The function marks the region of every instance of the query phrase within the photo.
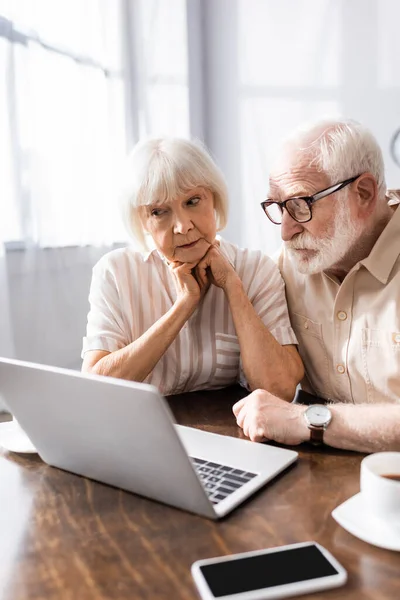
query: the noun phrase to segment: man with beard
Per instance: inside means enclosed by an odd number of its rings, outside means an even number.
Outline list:
[[[400,283],[400,194],[387,192],[381,151],[373,135],[357,122],[347,120],[322,122],[304,127],[287,139],[271,173],[269,197],[261,206],[271,222],[280,225],[284,245],[278,261],[285,283],[291,321],[297,337],[306,372],[302,389],[316,395],[314,406],[286,402],[263,390],[257,390],[233,406],[238,424],[253,441],[271,440],[292,445],[306,441],[366,452],[400,449]]]

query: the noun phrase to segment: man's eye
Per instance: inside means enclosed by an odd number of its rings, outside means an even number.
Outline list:
[[[199,203],[201,199],[200,196],[196,196],[191,198],[187,201],[187,205],[191,206],[195,206]]]

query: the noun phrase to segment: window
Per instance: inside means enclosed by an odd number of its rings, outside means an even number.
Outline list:
[[[126,238],[116,206],[118,191],[118,172],[127,150],[125,119],[125,96],[122,57],[122,0],[0,0],[0,173],[0,241],[38,244],[42,247],[110,243]]]

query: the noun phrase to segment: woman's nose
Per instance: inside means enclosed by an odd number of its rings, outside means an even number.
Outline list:
[[[184,235],[191,229],[193,228],[193,224],[189,216],[184,214],[179,214],[181,215],[175,215],[174,224],[174,233],[178,233]]]

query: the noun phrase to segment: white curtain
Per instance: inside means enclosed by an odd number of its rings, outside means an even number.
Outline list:
[[[137,104],[137,136],[168,135],[186,137],[190,137],[189,120],[188,59],[188,46],[190,33],[187,29],[186,14],[186,0],[133,0],[130,4],[132,11],[132,35],[134,39],[133,49],[136,60],[136,76],[135,80]]]
[[[121,8],[119,0],[8,0],[0,3],[0,69],[4,84],[0,89],[0,125],[5,134],[0,143],[2,194],[2,214],[0,234],[4,241],[29,243],[44,247],[91,244],[106,244],[125,237],[115,207],[118,169],[126,152],[121,40],[120,35]]]
[[[248,202],[244,212],[243,235],[246,244],[264,248],[270,254],[280,246],[280,228],[271,224],[261,212],[260,202],[265,199],[268,191],[268,173],[281,138],[301,122],[327,114],[332,116],[340,114],[340,104],[337,97],[337,90],[340,85],[341,36],[340,3],[335,0],[299,0],[295,2],[285,0],[278,2],[258,0],[238,0],[238,82],[241,90],[239,115],[241,143],[241,162],[243,170],[243,186],[250,199],[257,198],[257,202]]]
[[[101,255],[127,239],[120,220],[118,208],[119,174],[127,152],[139,137],[146,135],[189,135],[189,110],[187,70],[186,0],[151,1],[145,0],[0,0],[0,248],[8,247],[0,260],[0,356],[15,356],[21,359],[79,369],[81,344],[85,329],[91,268]]]

